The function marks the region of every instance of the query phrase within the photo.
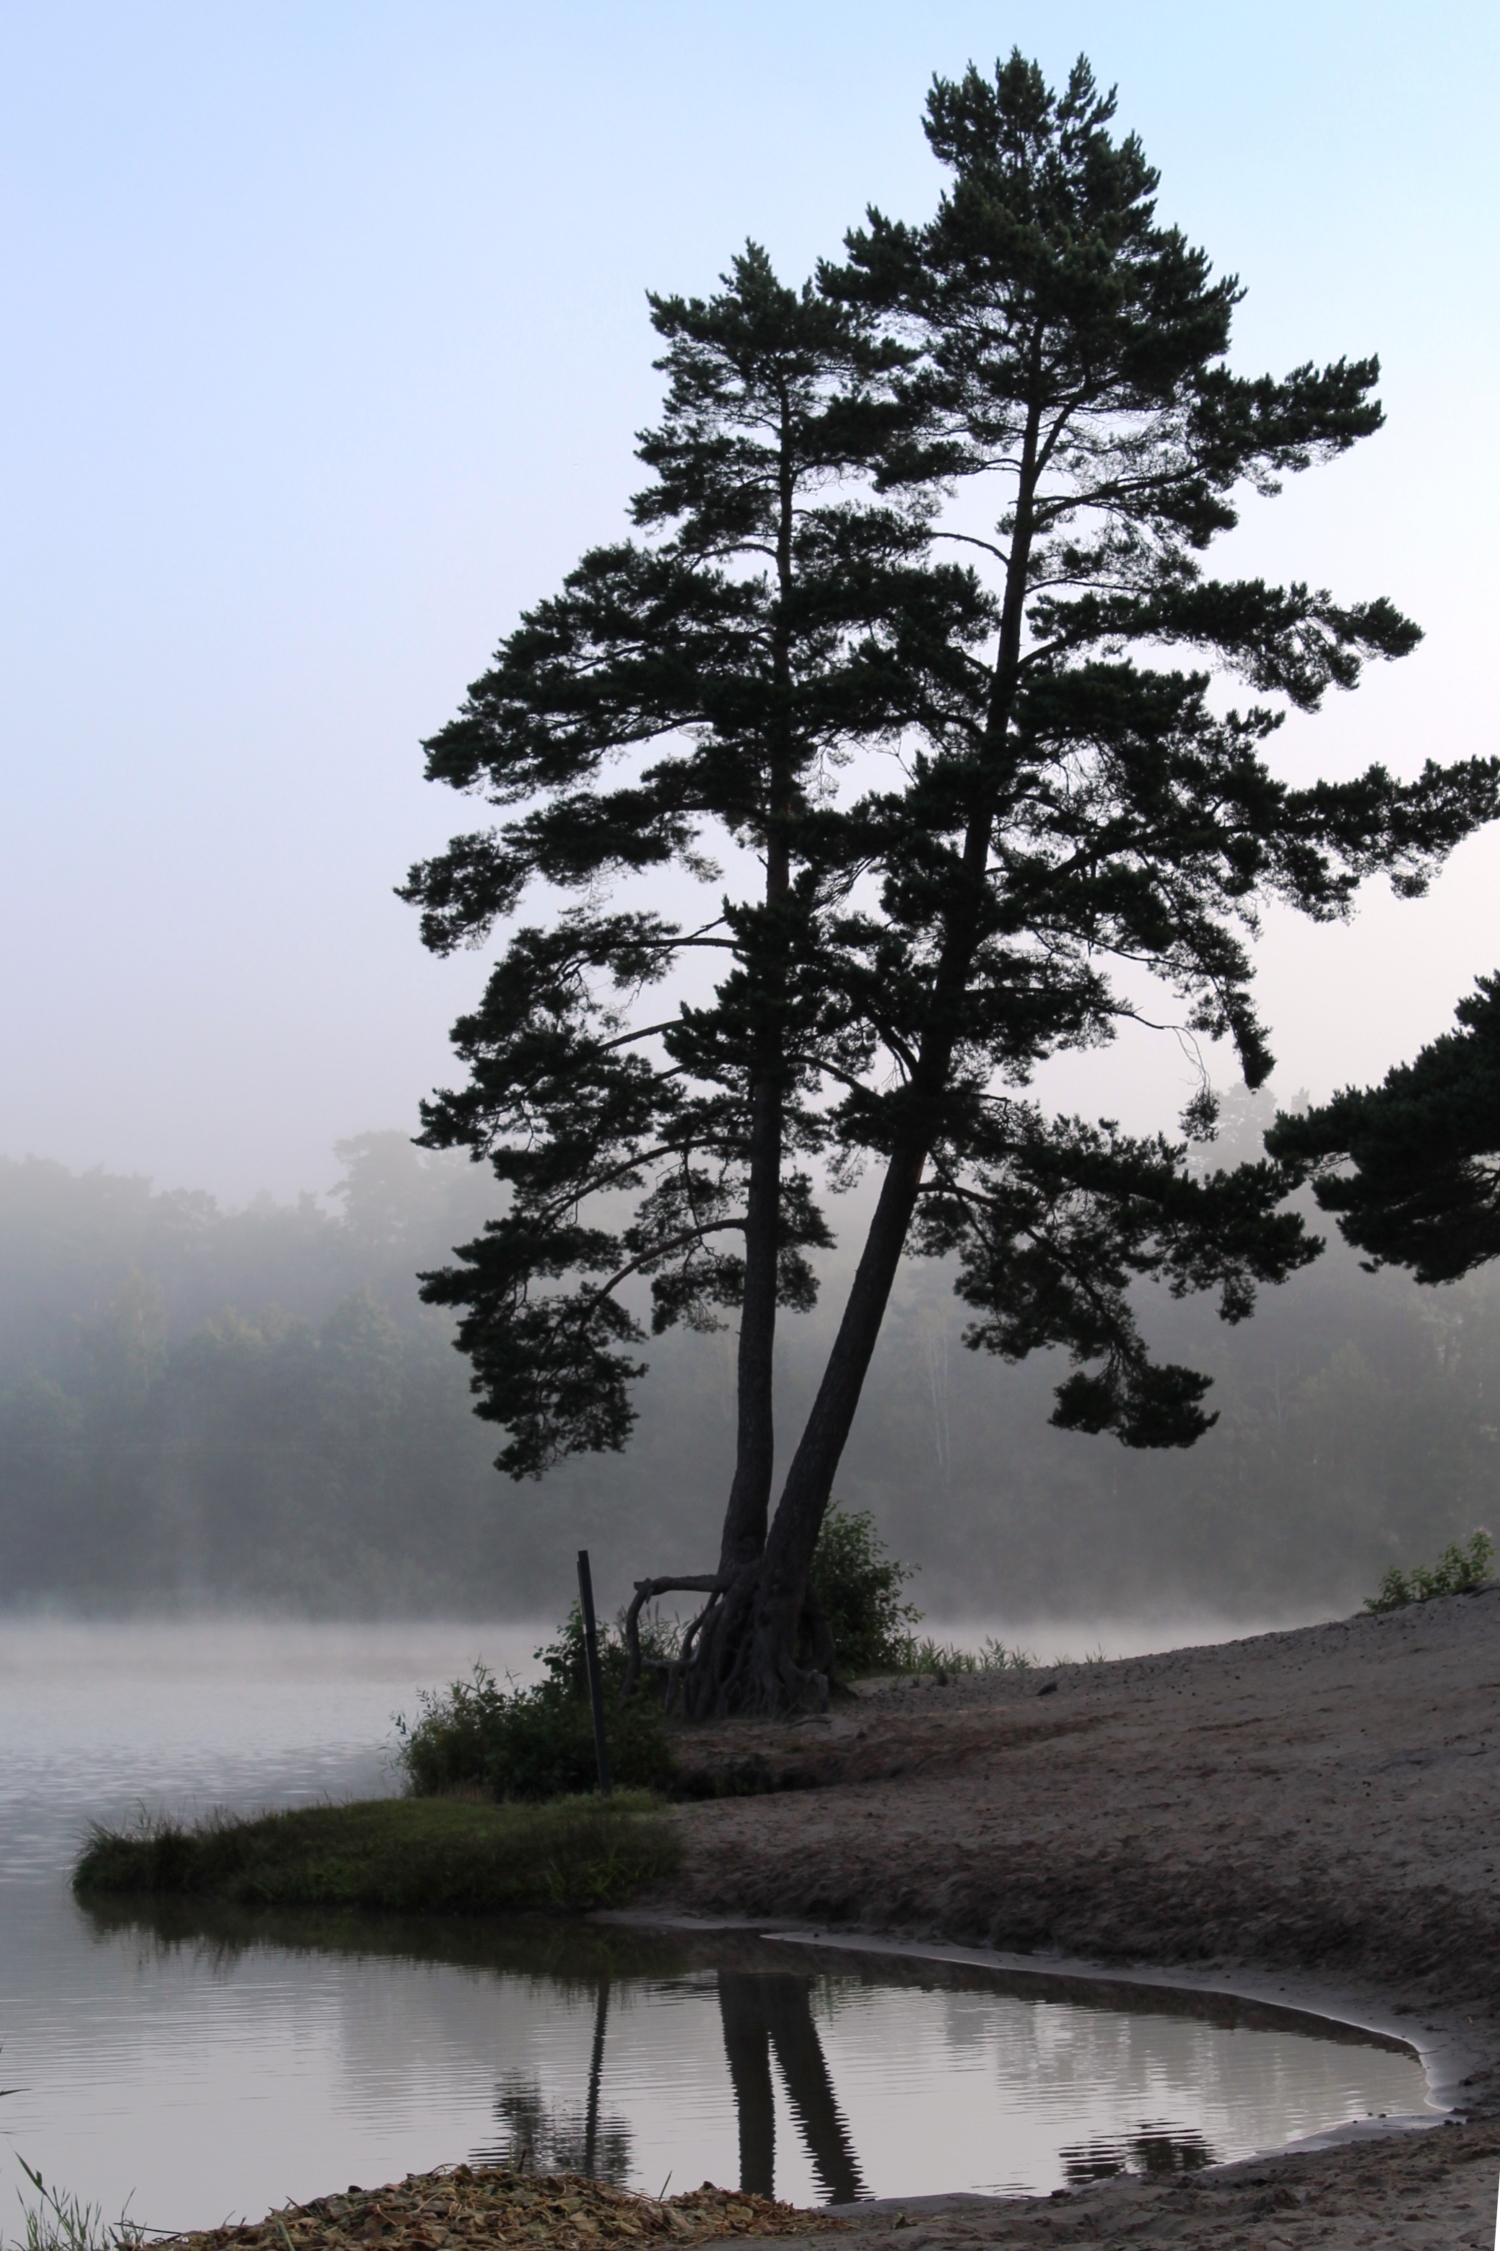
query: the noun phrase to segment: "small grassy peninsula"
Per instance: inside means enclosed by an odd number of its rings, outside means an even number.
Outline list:
[[[682,1848],[673,1816],[643,1794],[606,1799],[574,1797],[543,1805],[489,1804],[450,1799],[399,1798],[300,1808],[242,1820],[218,1815],[191,1827],[158,1820],[126,1833],[96,1826],[74,1869],[74,1891],[193,1896],[247,1906],[309,1906],[410,1913],[499,1913],[532,1909],[579,1910],[622,1904],[644,1883],[675,1868]]]
[[[679,1822],[662,1800],[800,1786],[796,1760],[774,1770],[763,1756],[705,1773],[680,1769],[676,1753],[682,1738],[663,1712],[662,1680],[681,1650],[676,1628],[648,1617],[639,1636],[647,1679],[627,1697],[630,1652],[619,1624],[599,1635],[608,1759],[618,1790],[606,1800],[592,1794],[596,1757],[581,1616],[575,1604],[553,1642],[536,1651],[542,1676],[527,1687],[503,1684],[481,1663],[445,1691],[420,1693],[416,1718],[396,1721],[407,1796],[301,1808],[245,1819],[219,1814],[192,1825],[157,1818],[124,1832],[96,1825],[74,1868],[74,1891],[88,1894],[193,1898],[245,1908],[326,1908],[426,1915],[586,1909],[625,1904],[646,1882],[672,1872],[683,1855]],[[833,1508],[813,1565],[819,1604],[833,1634],[839,1673],[1004,1664],[1003,1650],[979,1660],[916,1642],[910,1630],[921,1614],[901,1597],[910,1568],[889,1558],[869,1516]]]

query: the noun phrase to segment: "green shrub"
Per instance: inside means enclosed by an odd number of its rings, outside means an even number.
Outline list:
[[[903,1669],[903,1654],[912,1644],[911,1628],[921,1620],[918,1607],[901,1599],[904,1582],[914,1575],[914,1568],[890,1557],[869,1511],[846,1511],[835,1501],[825,1519],[813,1558],[810,1584],[830,1626],[839,1674],[848,1678]]]
[[[1438,1597],[1473,1592],[1487,1582],[1495,1544],[1487,1532],[1478,1528],[1465,1548],[1450,1544],[1432,1570],[1419,1566],[1406,1573],[1393,1566],[1384,1576],[1377,1594],[1364,1603],[1365,1612],[1380,1613]]]
[[[249,1819],[216,1818],[188,1827],[169,1822],[148,1823],[132,1833],[96,1828],[74,1871],[78,1892],[191,1895],[251,1906],[300,1906],[427,1913],[498,1913],[542,1908],[573,1909],[619,1905],[648,1879],[669,1872],[680,1856],[681,1840],[673,1817],[639,1794],[524,1807],[404,1798],[299,1808]]]
[[[414,1797],[478,1790],[498,1800],[541,1801],[586,1793],[598,1785],[581,1616],[575,1604],[556,1641],[535,1653],[544,1668],[544,1679],[525,1689],[503,1685],[479,1662],[469,1680],[454,1681],[444,1692],[422,1692],[415,1721],[397,1716],[398,1760]],[[620,1703],[627,1655],[621,1632],[607,1628],[600,1634],[600,1663],[611,1779],[620,1787],[664,1791],[671,1787],[674,1770],[670,1741],[658,1700],[647,1692]],[[653,1625],[642,1638],[652,1654],[664,1654],[671,1643],[667,1630]]]
[[[839,1676],[850,1679],[880,1673],[971,1674],[1030,1669],[1036,1660],[1022,1648],[1009,1649],[992,1636],[977,1651],[920,1638],[913,1630],[923,1619],[918,1605],[902,1599],[905,1582],[915,1575],[915,1568],[891,1557],[869,1511],[848,1511],[835,1501],[827,1514],[813,1559],[811,1585],[831,1628]]]

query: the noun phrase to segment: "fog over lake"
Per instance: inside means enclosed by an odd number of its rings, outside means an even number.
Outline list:
[[[342,1143],[332,1196],[225,1208],[206,1195],[36,1160],[0,1164],[0,1603],[13,1611],[224,1611],[306,1616],[559,1619],[571,1599],[575,1549],[591,1547],[601,1606],[611,1614],[645,1573],[702,1570],[713,1557],[731,1464],[733,1336],[672,1333],[648,1343],[638,1426],[624,1454],[581,1458],[519,1486],[492,1469],[498,1433],[472,1416],[466,1368],[445,1317],[419,1305],[414,1277],[474,1234],[496,1201],[482,1171],[417,1151],[393,1131]],[[892,1552],[916,1568],[909,1595],[958,1637],[1115,1652],[1349,1612],[1395,1563],[1425,1560],[1487,1519],[1499,1441],[1489,1405],[1500,1376],[1500,1302],[1491,1278],[1424,1292],[1397,1273],[1368,1276],[1335,1238],[1326,1256],[1230,1330],[1202,1303],[1142,1302],[1162,1349],[1212,1373],[1219,1424],[1192,1450],[1144,1453],[1049,1427],[1055,1355],[1013,1367],[967,1350],[948,1272],[916,1260],[905,1265],[836,1490],[846,1507],[870,1509]],[[780,1325],[781,1432],[797,1430],[838,1308],[847,1253],[831,1254],[820,1308]],[[1255,1154],[1269,1101],[1230,1108],[1215,1158]],[[860,1192],[830,1202],[835,1224],[857,1216]]]

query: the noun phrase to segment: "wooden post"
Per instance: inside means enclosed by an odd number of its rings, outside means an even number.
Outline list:
[[[607,1752],[594,1604],[588,1550],[578,1550],[577,1564],[581,1611],[583,1620],[587,1676],[592,1715],[599,1789],[601,1795],[608,1797],[612,1789]]]

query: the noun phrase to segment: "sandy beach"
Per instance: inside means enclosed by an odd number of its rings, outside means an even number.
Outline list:
[[[990,2246],[1123,2240],[1164,2245],[1490,2246],[1495,2240],[1500,2144],[1500,1584],[1475,1595],[1159,1657],[868,1688],[825,1720],[704,1732],[690,1753],[705,1769],[747,1764],[777,1786],[764,1796],[705,1800],[684,1811],[691,1846],[682,1872],[640,1905],[653,1916],[748,1920],[1025,1955],[1037,1969],[1065,1960],[1125,1972],[1136,1966],[1397,2031],[1421,2052],[1444,2122],[1163,2181],[1110,2181],[1048,2199],[869,2210],[855,2221],[862,2242]]]

